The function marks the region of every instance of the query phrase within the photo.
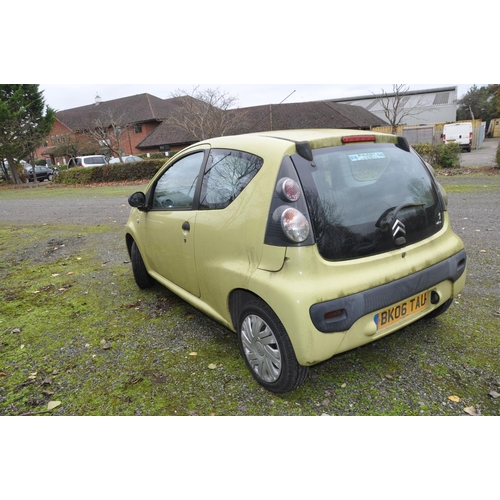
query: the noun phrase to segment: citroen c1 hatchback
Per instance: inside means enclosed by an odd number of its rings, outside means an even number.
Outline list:
[[[132,208],[126,228],[126,242],[136,283],[141,288],[151,287],[156,281],[237,334],[242,355],[252,375],[266,389],[279,393],[290,391],[305,381],[309,366],[388,335],[424,317],[435,317],[444,312],[465,286],[466,255],[462,241],[451,230],[445,194],[431,170],[403,138],[387,134],[350,130],[289,130],[216,138],[190,146],[166,163],[143,192],[134,193],[128,200]]]

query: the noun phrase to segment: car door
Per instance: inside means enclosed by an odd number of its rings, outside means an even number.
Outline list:
[[[192,154],[187,155],[171,165],[161,176],[153,187],[154,191],[151,194],[151,208],[144,217],[146,241],[145,256],[151,270],[167,280],[196,296],[200,295],[194,257],[194,245],[196,210],[196,194],[199,189],[199,178],[205,155],[204,151],[199,151]]]

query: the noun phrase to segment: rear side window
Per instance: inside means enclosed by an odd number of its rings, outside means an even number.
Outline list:
[[[390,251],[422,240],[442,229],[442,207],[431,175],[416,154],[402,150],[394,144],[359,144],[314,150],[314,168],[294,157],[305,191],[319,252],[326,260],[342,260],[358,258]]]
[[[200,209],[223,209],[230,205],[239,195],[259,171],[263,163],[263,159],[255,155],[240,151],[215,149],[211,151],[205,170],[200,200]]]
[[[85,164],[90,165],[101,165],[106,163],[105,158],[102,156],[93,156],[95,157],[90,157],[83,159],[85,160]]]

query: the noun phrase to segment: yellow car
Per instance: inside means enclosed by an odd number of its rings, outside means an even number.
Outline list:
[[[465,285],[466,255],[462,241],[451,229],[444,191],[435,179],[431,166],[425,163],[402,137],[366,131],[320,129],[277,131],[216,138],[200,142],[183,150],[164,165],[145,190],[130,196],[131,213],[126,228],[126,240],[136,284],[144,289],[158,282],[238,335],[241,353],[253,377],[267,389],[278,394],[292,390],[305,381],[310,366],[380,338],[424,317],[435,317],[444,312]]]

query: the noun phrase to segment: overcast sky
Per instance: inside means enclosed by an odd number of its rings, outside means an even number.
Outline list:
[[[51,0],[42,4],[10,3],[2,28],[3,46],[0,82],[49,83],[41,84],[47,104],[57,111],[92,104],[97,93],[105,101],[147,92],[165,100],[177,89],[191,91],[194,85],[217,81],[234,82],[230,84],[206,84],[212,88],[218,88],[238,98],[237,107],[286,102],[298,102],[357,96],[392,90],[392,84],[350,83],[385,81],[393,82],[430,81],[453,82],[437,84],[408,84],[411,90],[458,85],[458,98],[462,97],[472,85],[458,83],[465,81],[490,81],[498,79],[495,53],[486,43],[444,44],[444,40],[456,38],[457,24],[463,23],[462,13],[438,2],[422,1],[431,4],[404,14],[396,30],[369,2],[328,4],[313,0],[304,5],[254,0],[249,8],[239,10],[229,9],[223,0],[166,3],[145,2],[138,8],[117,9],[114,3],[88,0],[69,29],[65,23],[47,21],[47,11],[64,17],[65,2]],[[483,33],[495,28],[496,16],[487,16],[482,22]],[[28,44],[19,33],[37,33]],[[148,81],[148,84],[112,82]],[[178,84],[162,82],[192,82]]]
[[[393,84],[205,84],[200,84],[200,88],[217,88],[237,98],[235,107],[243,107],[267,104],[278,104],[284,100],[288,103],[350,97],[380,93],[382,89],[388,92],[392,92]],[[176,90],[181,90],[191,93],[196,84],[101,84],[40,84],[40,89],[44,91],[45,103],[56,110],[63,110],[93,104],[97,94],[104,101],[146,93],[151,94],[161,99],[170,98]],[[458,86],[458,98],[462,97],[473,84],[406,84],[412,90],[416,90],[454,86]]]

